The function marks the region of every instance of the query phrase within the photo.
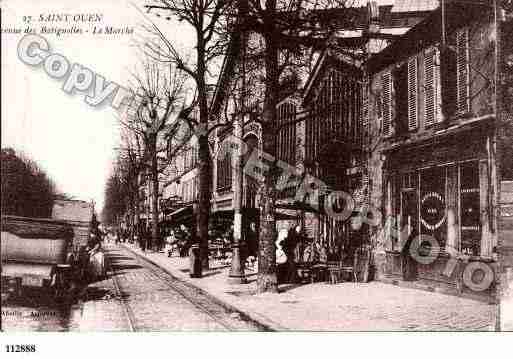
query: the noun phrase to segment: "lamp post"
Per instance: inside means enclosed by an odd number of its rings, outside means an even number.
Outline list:
[[[240,248],[242,240],[242,198],[243,184],[242,161],[242,150],[241,145],[238,143],[236,144],[232,158],[234,171],[233,172],[233,189],[234,196],[233,200],[234,214],[234,226],[232,250],[232,259],[229,274],[228,282],[234,284],[242,284],[247,283],[244,270],[244,264],[242,260]],[[240,115],[235,115],[233,123],[233,133],[236,139],[242,139],[242,119]]]

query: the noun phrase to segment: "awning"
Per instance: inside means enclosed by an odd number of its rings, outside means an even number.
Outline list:
[[[316,209],[309,204],[304,202],[294,201],[295,202],[290,202],[276,203],[275,208],[278,209],[282,209],[293,210],[309,212],[318,213],[320,209]]]
[[[213,212],[213,216],[224,219],[228,219],[233,220],[234,216],[234,210],[223,210],[219,211]],[[242,208],[242,217],[249,217],[258,218],[260,214],[259,208]],[[275,216],[275,220],[296,220],[299,218],[296,216],[276,211]],[[280,207],[276,207],[277,210],[281,209]]]
[[[168,222],[172,224],[173,225],[177,225],[193,219],[193,207],[194,206],[190,205],[178,209],[166,216],[166,222]]]
[[[277,220],[298,220],[298,216],[295,216],[284,213],[279,213],[281,212],[276,211],[275,218]]]
[[[234,212],[233,208],[228,210],[218,210],[214,212],[212,212],[212,216],[225,219],[233,219],[234,217]],[[257,208],[242,208],[241,212],[243,216],[258,216],[259,214],[259,209]]]
[[[323,201],[321,198],[319,208],[315,208],[308,203],[296,201],[292,202],[282,203],[277,203],[275,207],[278,211],[280,209],[289,210],[303,211],[305,212],[312,213],[320,215],[332,215],[325,210]],[[353,208],[352,215],[357,215],[358,212],[364,204],[365,197],[362,195],[359,197],[363,197],[359,201],[355,201],[355,207]],[[288,217],[283,219],[291,219],[297,217],[293,216],[284,214],[282,215]],[[281,219],[283,218],[278,218],[281,215],[277,212],[277,219]],[[362,187],[358,189],[363,192],[364,188]],[[354,198],[354,192],[352,197]]]

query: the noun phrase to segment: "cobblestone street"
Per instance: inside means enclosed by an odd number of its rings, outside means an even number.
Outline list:
[[[303,330],[366,331],[370,330],[429,331],[447,330],[486,331],[495,329],[496,306],[478,301],[376,282],[366,283],[341,283],[337,285],[318,283],[295,286],[282,285],[278,294],[256,294],[256,274],[248,271],[249,284],[227,284],[228,267],[211,263],[212,269],[203,273],[203,278],[189,278],[188,258],[168,257],[163,254],[149,251],[144,253],[134,247],[106,245],[105,250],[110,266],[106,279],[92,283],[84,289],[77,304],[58,307],[49,300],[43,303],[38,296],[38,305],[31,304],[30,293],[21,301],[2,306],[2,323],[4,331],[210,331]]]
[[[188,258],[174,257],[170,258],[163,254],[149,251],[145,253],[134,247],[128,247],[136,253],[149,259],[175,276],[196,286],[245,313],[252,318],[276,330],[362,331],[375,330],[408,331],[495,331],[497,306],[475,300],[421,290],[401,287],[380,282],[360,283],[347,282],[331,285],[324,282],[302,285],[281,285],[279,294],[256,294],[256,273],[247,272],[249,284],[227,284],[228,268],[213,263],[211,270],[204,272],[203,278],[190,278],[188,272]]]
[[[87,289],[86,299],[83,306],[81,323],[78,330],[83,331],[125,330],[136,331],[213,331],[238,330],[251,331],[262,329],[256,325],[243,319],[240,314],[227,309],[221,304],[204,294],[200,293],[197,289],[177,280],[153,265],[135,256],[124,248],[108,247],[106,255],[111,266],[111,278],[106,281],[94,284]]]
[[[105,251],[111,268],[106,279],[90,284],[82,293],[78,304],[64,308],[51,303],[31,307],[29,297],[21,301],[2,306],[3,329],[7,332],[18,331],[228,331],[232,330],[253,331],[265,329],[261,326],[246,319],[238,313],[228,309],[216,300],[202,293],[192,286],[177,280],[153,265],[137,257],[132,253],[123,248],[107,246]],[[40,303],[40,293],[38,293],[36,302]]]

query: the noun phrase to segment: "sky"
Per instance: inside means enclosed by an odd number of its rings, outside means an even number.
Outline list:
[[[110,106],[92,107],[84,102],[85,93],[77,92],[71,95],[64,92],[62,88],[66,76],[61,80],[51,78],[41,66],[32,67],[25,64],[17,57],[17,46],[24,34],[1,33],[1,98],[2,102],[1,121],[1,147],[12,147],[36,161],[56,183],[58,190],[87,201],[95,200],[97,212],[102,210],[105,182],[112,170],[115,148],[119,146],[119,129],[116,113]],[[65,56],[71,64],[78,63],[122,86],[127,86],[141,59],[141,55],[134,45],[144,31],[141,26],[145,18],[128,0],[92,0],[84,1],[54,0],[42,2],[34,0],[2,0],[0,4],[2,8],[2,29],[15,28],[26,29],[28,16],[32,17],[30,26],[40,31],[42,25],[69,28],[74,25],[85,30],[82,35],[44,35],[50,45],[50,51]],[[174,23],[152,15],[152,20],[165,30],[167,37],[185,51],[190,47],[190,32]],[[43,23],[39,21],[40,14],[99,14],[102,20],[98,23],[66,22]],[[134,27],[134,35],[91,35],[93,26],[104,27],[109,25],[116,27]],[[145,1],[133,0],[140,5]]]

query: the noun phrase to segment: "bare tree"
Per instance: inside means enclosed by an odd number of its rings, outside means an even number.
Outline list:
[[[159,182],[159,152],[160,142],[165,138],[171,124],[177,121],[176,117],[184,100],[184,74],[171,64],[166,66],[148,61],[143,64],[142,75],[134,74],[134,82],[131,86],[133,102],[126,108],[126,116],[120,117],[121,125],[135,135],[136,143],[140,140],[143,153],[138,169],[149,168],[149,175],[151,182],[152,241],[155,245],[158,238],[158,204]]]
[[[125,198],[128,223],[132,229],[139,227],[140,209],[139,184],[140,175],[142,174],[145,167],[144,150],[141,137],[135,132],[133,132],[126,128],[121,128],[121,146],[118,150],[117,164],[113,172],[121,178],[121,183],[125,188],[124,194]],[[131,230],[131,236],[135,232]]]
[[[203,268],[208,268],[208,226],[210,210],[211,186],[212,178],[210,162],[210,151],[208,137],[215,127],[211,124],[217,121],[217,118],[210,118],[208,98],[209,94],[208,83],[211,68],[220,56],[224,55],[228,38],[227,27],[228,14],[232,9],[233,0],[208,0],[204,1],[188,0],[156,0],[146,6],[147,10],[156,12],[163,11],[174,18],[189,25],[195,35],[195,42],[194,47],[195,57],[194,61],[187,61],[185,56],[168,40],[160,29],[152,22],[145,28],[150,35],[144,42],[143,47],[146,53],[157,61],[173,63],[193,80],[196,90],[196,95],[182,117],[188,122],[198,138],[198,162],[197,166],[199,175],[198,213],[196,217],[196,230],[197,240],[200,244],[200,253]],[[188,115],[195,106],[199,109],[198,118],[190,118]]]

